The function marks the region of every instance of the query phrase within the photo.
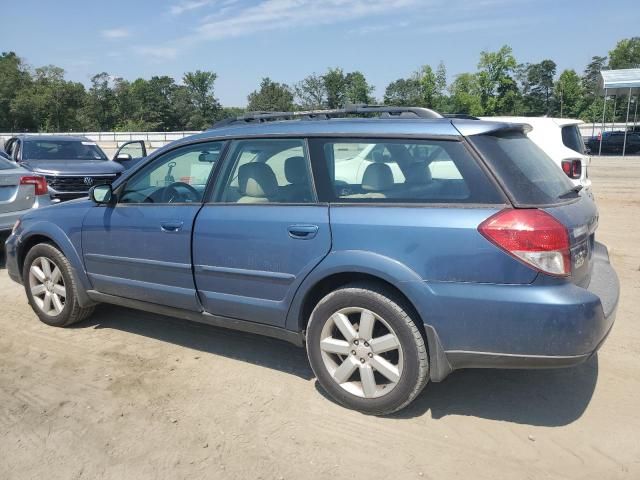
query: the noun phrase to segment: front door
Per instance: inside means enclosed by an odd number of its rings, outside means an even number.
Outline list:
[[[107,294],[192,310],[200,310],[193,280],[191,258],[191,237],[194,220],[201,207],[205,190],[221,153],[223,142],[207,142],[180,147],[162,154],[136,173],[122,186],[116,190],[116,204],[92,208],[83,222],[82,242],[85,267],[95,290]]]
[[[205,310],[212,314],[284,327],[288,307],[299,285],[309,272],[328,254],[331,244],[328,205],[317,202],[309,166],[309,159],[304,141],[297,139],[255,139],[234,141],[229,148],[224,175],[220,180],[214,202],[205,204],[196,220],[193,247],[193,258],[196,283]]]

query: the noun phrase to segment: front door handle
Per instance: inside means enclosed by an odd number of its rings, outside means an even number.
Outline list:
[[[177,222],[179,221],[173,222],[170,221],[166,222],[162,222],[160,226],[161,230],[164,232],[168,233],[172,233],[179,232],[182,228],[184,223],[182,222]]]
[[[311,239],[315,237],[319,229],[318,225],[292,225],[288,227],[289,237],[296,239]]]

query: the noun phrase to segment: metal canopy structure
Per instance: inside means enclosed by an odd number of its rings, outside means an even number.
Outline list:
[[[604,100],[602,120],[602,127],[600,137],[598,155],[601,155],[603,136],[605,124],[607,100],[610,95],[614,96],[614,116],[615,114],[616,104],[618,95],[627,95],[627,110],[625,124],[624,140],[622,154],[625,157],[626,151],[627,136],[631,101],[634,92],[636,97],[633,124],[634,132],[636,127],[638,106],[640,98],[640,68],[634,68],[632,69],[606,70],[600,71],[599,81],[600,91],[604,96]]]

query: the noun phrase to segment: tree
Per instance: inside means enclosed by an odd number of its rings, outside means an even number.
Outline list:
[[[455,113],[464,113],[475,116],[479,116],[484,114],[482,102],[480,85],[477,74],[468,73],[464,73],[457,76],[449,88],[451,107]]]
[[[266,77],[262,79],[259,90],[252,92],[248,97],[248,102],[247,111],[277,111],[286,112],[291,111],[295,108],[293,102],[294,98],[291,89],[285,84],[273,82],[270,78]]]
[[[414,77],[406,79],[399,79],[389,84],[386,88],[384,95],[384,102],[386,105],[401,106],[413,106],[420,105],[422,101],[422,96],[421,85],[417,78]]]
[[[345,99],[347,103],[354,104],[365,104],[374,103],[375,101],[372,96],[374,89],[367,81],[364,75],[358,71],[348,73],[345,77],[346,86]]]
[[[294,90],[300,107],[304,110],[315,110],[324,108],[327,103],[327,92],[323,76],[314,73],[306,77],[295,85]]]
[[[593,123],[598,117],[597,109],[602,115],[602,102],[599,101],[599,80],[600,72],[607,67],[607,57],[599,56],[593,56],[591,60],[585,69],[581,78],[582,90],[582,95],[580,111],[580,118]]]
[[[330,109],[335,109],[343,107],[345,103],[347,88],[348,86],[345,74],[341,68],[337,68],[333,69],[329,69],[327,73],[323,77],[327,98],[327,107]]]
[[[29,73],[20,58],[13,52],[3,52],[0,56],[0,130],[7,131],[21,127],[16,123],[17,118],[11,115],[10,107],[12,101],[21,90],[30,86],[31,80]]]
[[[640,37],[631,37],[633,38],[620,40],[614,49],[609,52],[609,69],[617,69],[640,68]]]
[[[516,74],[520,81],[522,90],[522,96],[526,114],[535,115],[545,115],[550,113],[552,106],[552,97],[556,67],[555,62],[547,59],[539,63],[520,65]]]
[[[91,86],[87,94],[81,113],[83,127],[96,131],[108,131],[114,129],[116,122],[115,95],[111,86],[111,76],[105,72],[94,75],[91,79]]]
[[[516,59],[513,55],[511,47],[504,45],[496,52],[482,51],[478,65],[478,83],[482,108],[486,115],[505,114],[514,113],[519,99],[519,92],[513,76],[517,65]]]
[[[555,111],[561,117],[568,117],[575,118],[579,116],[581,107],[581,101],[583,93],[580,78],[575,70],[567,69],[561,73],[554,87],[555,95]]]
[[[183,97],[185,101],[191,104],[194,110],[187,122],[187,127],[191,129],[202,129],[207,128],[212,124],[219,114],[221,107],[219,102],[214,94],[214,85],[218,75],[214,72],[197,70],[194,72],[188,72],[183,77],[183,82],[186,89],[186,98]]]

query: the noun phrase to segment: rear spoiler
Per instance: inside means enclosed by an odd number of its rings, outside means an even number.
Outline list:
[[[527,133],[531,131],[532,129],[531,125],[523,123],[514,123],[479,120],[455,119],[455,118],[451,120],[451,122],[461,135],[466,136],[486,134],[505,133],[510,132]]]

